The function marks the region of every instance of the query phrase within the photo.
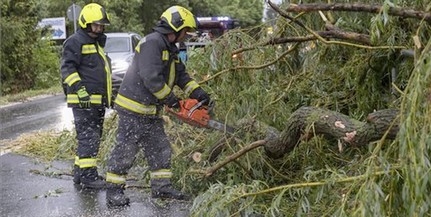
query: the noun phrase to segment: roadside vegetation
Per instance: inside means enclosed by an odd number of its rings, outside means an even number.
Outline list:
[[[192,127],[165,115],[166,130],[171,139],[174,152],[173,162],[176,185],[195,196],[190,216],[249,216],[256,213],[271,216],[431,216],[431,40],[430,14],[426,11],[424,17],[404,17],[393,13],[395,8],[407,8],[420,11],[431,7],[431,1],[384,1],[362,0],[362,11],[326,10],[322,7],[317,10],[295,11],[294,5],[273,6],[278,15],[276,19],[251,27],[231,31],[207,47],[195,50],[187,65],[191,73],[211,95],[215,101],[214,118],[236,128],[235,136],[231,136],[211,130]],[[399,131],[395,139],[389,139],[385,136],[371,143],[352,146],[341,139],[314,134],[316,125],[306,126],[312,134],[302,138],[291,152],[277,159],[270,158],[262,147],[252,148],[236,158],[231,157],[259,141],[268,142],[268,129],[273,128],[277,134],[288,128],[288,121],[292,114],[303,106],[324,108],[341,113],[361,122],[369,121],[366,116],[374,111],[390,108],[398,110]],[[22,145],[16,152],[27,155],[49,162],[53,160],[73,160],[73,151],[76,145],[72,131],[23,136],[10,143]],[[105,130],[100,158],[102,171],[106,169],[105,163],[115,139],[117,117],[115,113],[105,121]],[[224,148],[215,159],[209,159],[216,144],[223,144]],[[367,12],[367,5],[380,4],[380,12]],[[135,166],[146,167],[144,158],[139,156]],[[138,174],[131,174],[145,183],[149,177]],[[403,56],[405,50],[412,51],[412,56]]]

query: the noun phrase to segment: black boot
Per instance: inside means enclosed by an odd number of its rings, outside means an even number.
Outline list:
[[[184,193],[173,188],[170,179],[152,179],[151,182],[152,198],[172,199],[181,200],[189,200],[190,196]]]
[[[80,177],[81,175],[79,166],[75,164],[73,170],[73,180],[74,184],[75,184],[79,185],[81,182]]]
[[[125,196],[124,191],[125,186],[124,185],[109,183],[107,183],[107,187],[106,198],[107,204],[109,207],[120,206],[125,206],[129,205],[129,198]]]
[[[98,174],[97,172],[97,168],[93,167],[91,168],[81,168],[81,175],[80,177],[81,185],[83,188],[96,189],[105,189],[106,187],[106,183],[104,179],[100,179]]]

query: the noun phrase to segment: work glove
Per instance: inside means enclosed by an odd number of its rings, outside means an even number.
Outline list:
[[[209,105],[211,103],[211,99],[209,95],[200,87],[198,87],[190,94],[190,98],[195,99],[196,99],[200,102],[203,102],[203,105]]]
[[[165,100],[162,102],[170,108],[176,108],[176,109],[180,108],[180,105],[179,100],[175,95],[175,94],[171,92],[165,99]]]
[[[78,89],[77,94],[79,101],[79,107],[82,108],[90,108],[91,106],[90,96],[86,90],[85,86],[82,86]]]

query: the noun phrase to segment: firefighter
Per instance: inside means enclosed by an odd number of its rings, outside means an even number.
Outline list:
[[[106,197],[108,206],[123,206],[129,204],[129,199],[125,196],[124,191],[128,170],[132,167],[137,151],[142,150],[150,168],[150,181],[152,198],[166,198],[182,200],[186,200],[190,197],[184,193],[173,188],[171,181],[171,147],[167,136],[164,131],[163,122],[160,113],[164,105],[173,108],[179,108],[179,100],[173,92],[174,85],[180,87],[188,97],[209,103],[211,97],[187,74],[184,64],[178,59],[178,49],[176,44],[185,40],[189,32],[196,31],[197,21],[194,15],[184,7],[178,6],[172,6],[164,12],[150,34],[143,38],[135,49],[135,56],[125,76],[120,88],[119,93],[115,101],[115,108],[119,116],[119,121],[116,142],[108,161],[108,170],[106,175],[107,189]]]
[[[111,106],[111,94],[112,90],[110,62],[103,49],[106,41],[106,35],[104,34],[105,26],[110,24],[109,16],[101,5],[95,3],[91,3],[84,6],[79,16],[79,24],[80,28],[64,42],[63,47],[61,61],[61,72],[64,83],[67,84],[67,105],[72,108],[78,144],[76,152],[74,168],[74,176],[73,180],[75,184],[80,184],[85,188],[101,189],[107,186],[104,179],[100,177],[97,171],[97,161],[96,157],[98,153],[103,127],[105,108]]]

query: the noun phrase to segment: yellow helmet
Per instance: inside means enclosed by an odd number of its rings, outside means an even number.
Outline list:
[[[103,25],[108,25],[110,24],[109,17],[104,8],[100,5],[96,3],[92,3],[85,5],[80,14],[79,19],[79,25],[83,28],[87,28],[87,25],[93,23]]]
[[[183,7],[179,6],[173,6],[169,8],[161,15],[161,20],[167,23],[174,32],[178,32],[187,27],[194,29],[197,29],[197,20],[195,16],[187,9]]]

